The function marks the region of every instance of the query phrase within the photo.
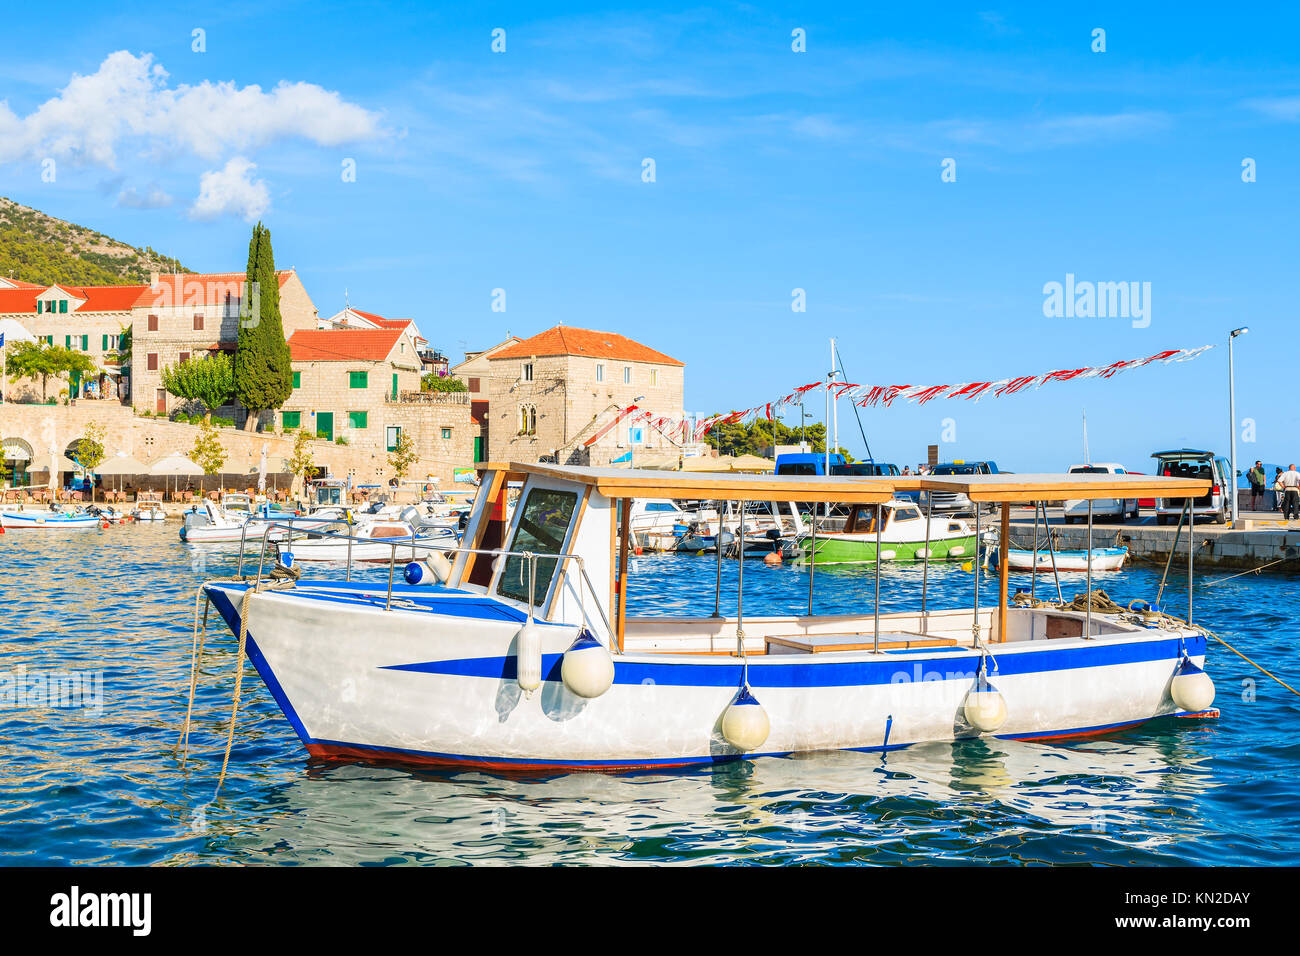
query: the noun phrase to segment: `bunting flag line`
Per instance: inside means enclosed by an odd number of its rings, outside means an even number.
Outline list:
[[[827,380],[799,386],[783,397],[748,408],[713,415],[695,422],[693,432],[688,419],[657,416],[643,411],[637,419],[651,422],[656,429],[666,434],[692,435],[694,441],[700,441],[718,425],[751,421],[759,417],[773,421],[784,408],[800,404],[814,389],[829,389],[835,399],[846,398],[861,407],[891,407],[896,400],[922,405],[938,399],[961,399],[978,402],[982,397],[1015,395],[1031,388],[1035,390],[1050,382],[1064,382],[1092,378],[1110,379],[1121,373],[1154,364],[1168,364],[1193,360],[1215,346],[1207,345],[1198,348],[1164,350],[1148,357],[1119,361],[1103,366],[1055,370],[1037,375],[1027,375],[990,381],[967,382],[948,385],[869,385]]]

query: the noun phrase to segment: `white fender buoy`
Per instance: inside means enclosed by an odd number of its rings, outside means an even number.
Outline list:
[[[887,549],[880,552],[880,556],[881,560],[893,560],[896,556],[896,551]]]
[[[1007,709],[1005,700],[1001,694],[987,679],[981,676],[976,685],[968,694],[964,706],[964,715],[967,723],[984,734],[995,731],[1003,725],[1007,716]]]
[[[1189,659],[1185,658],[1171,683],[1171,696],[1176,706],[1189,713],[1198,713],[1209,709],[1215,697],[1215,686],[1208,674]]]
[[[450,576],[452,568],[451,564],[447,557],[440,551],[432,551],[425,558],[408,563],[404,571],[404,578],[408,584],[417,585],[430,585],[435,582],[444,583]]]
[[[750,692],[749,686],[743,686],[724,712],[721,727],[724,738],[736,749],[747,752],[758,749],[766,740],[770,731],[770,721],[763,708]]]
[[[516,667],[518,685],[528,696],[540,686],[542,675],[542,627],[530,618],[521,628],[516,637]]]
[[[584,628],[562,657],[561,676],[566,687],[577,696],[590,699],[602,696],[612,685],[615,674],[614,664],[608,649],[598,641]]]
[[[965,550],[964,546],[958,545],[950,548],[948,554],[955,556],[960,556],[965,554]]]

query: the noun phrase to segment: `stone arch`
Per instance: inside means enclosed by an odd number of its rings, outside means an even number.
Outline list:
[[[34,461],[34,450],[28,442],[18,437],[4,437],[0,442],[0,487],[25,487],[30,485],[29,471]]]

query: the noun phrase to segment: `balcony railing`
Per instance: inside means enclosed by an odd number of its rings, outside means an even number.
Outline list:
[[[471,404],[470,392],[445,392],[410,390],[404,390],[399,393],[400,397],[396,398],[390,393],[385,396],[387,403],[410,404],[428,404],[467,405]]]

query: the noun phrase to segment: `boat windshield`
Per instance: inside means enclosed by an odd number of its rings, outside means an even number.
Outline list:
[[[568,530],[574,516],[578,496],[575,492],[550,489],[534,488],[528,494],[514,535],[507,550],[515,552],[529,552],[555,555],[563,552]],[[536,574],[531,600],[529,600],[529,562],[519,554],[506,557],[496,592],[505,597],[538,605],[543,602],[548,591],[558,563],[556,558],[536,559]]]

